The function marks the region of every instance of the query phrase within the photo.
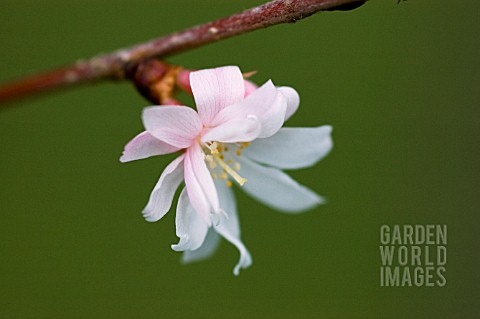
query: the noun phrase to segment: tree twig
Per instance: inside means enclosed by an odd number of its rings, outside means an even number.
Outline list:
[[[343,10],[353,9],[363,4],[367,0],[275,0],[265,4],[228,17],[204,24],[124,49],[118,50],[110,54],[102,55],[61,68],[25,78],[0,86],[0,103],[26,96],[68,86],[107,79],[123,79],[127,68],[144,59],[154,57],[164,57],[182,52],[237,35],[258,29],[284,23],[292,23],[309,16],[320,11]]]

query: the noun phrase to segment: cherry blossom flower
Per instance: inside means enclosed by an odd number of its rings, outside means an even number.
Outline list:
[[[176,209],[176,234],[181,240],[171,248],[177,251],[184,251],[183,261],[188,262],[205,259],[214,253],[222,237],[237,247],[240,253],[240,259],[233,271],[237,276],[240,269],[249,267],[252,262],[251,256],[241,239],[236,203],[231,187],[235,183],[248,194],[263,203],[278,210],[291,213],[302,212],[324,202],[323,198],[295,181],[281,170],[310,167],[324,157],[332,149],[331,126],[323,126],[312,128],[282,128],[283,123],[297,110],[300,98],[294,89],[287,87],[275,87],[270,80],[258,88],[244,80],[238,67],[230,66],[192,72],[189,79],[197,110],[184,106],[153,106],[145,108],[142,115],[145,130],[130,141],[126,146],[120,161],[125,162],[176,152],[182,153],[166,167],[152,192],[143,214],[147,221],[158,221],[170,210],[175,192],[185,180],[185,186],[181,192]]]

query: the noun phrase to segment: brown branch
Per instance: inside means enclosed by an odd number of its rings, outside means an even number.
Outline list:
[[[117,51],[110,54],[102,55],[48,72],[28,77],[0,86],[0,103],[25,96],[63,87],[76,85],[89,82],[107,79],[123,79],[127,68],[146,58],[157,57],[163,57],[192,49],[200,46],[254,30],[278,24],[295,22],[320,11],[343,10],[353,9],[363,4],[367,0],[276,0],[231,16],[201,25],[135,46]]]

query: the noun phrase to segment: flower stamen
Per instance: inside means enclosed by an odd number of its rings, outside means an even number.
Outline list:
[[[201,145],[204,151],[208,155],[205,155],[205,160],[210,168],[212,170],[216,168],[218,164],[223,170],[220,175],[212,173],[214,179],[218,178],[226,180],[227,186],[231,186],[232,182],[228,180],[228,174],[240,185],[242,186],[248,181],[237,173],[240,169],[240,164],[235,162],[233,159],[229,158],[225,160],[224,152],[228,152],[228,147],[222,143],[216,142],[208,142]],[[241,156],[241,151],[250,144],[247,141],[242,143],[236,143],[238,147],[235,152],[237,156]],[[229,166],[233,164],[233,168]]]
[[[220,167],[224,168],[224,172],[222,172],[222,175],[227,173],[241,185],[239,186],[243,186],[247,181],[246,179],[242,177],[224,161],[219,155],[214,155],[214,159],[216,160]]]

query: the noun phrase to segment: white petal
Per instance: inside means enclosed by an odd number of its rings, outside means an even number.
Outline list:
[[[297,110],[300,102],[300,98],[299,95],[296,90],[290,87],[278,87],[277,89],[284,95],[287,100],[287,107],[285,117],[285,121],[287,121]]]
[[[154,137],[146,131],[144,131],[132,139],[125,147],[122,155],[120,159],[121,162],[126,162],[141,159],[147,158],[153,156],[166,154],[174,152],[179,150],[179,148],[170,145]]]
[[[268,138],[255,140],[250,146],[243,150],[243,154],[249,158],[262,163],[284,169],[295,169],[308,167],[313,165],[324,157],[329,153],[333,146],[331,135],[332,127],[328,125],[312,128],[282,128],[274,135]]]
[[[170,246],[176,251],[197,250],[202,244],[207,234],[208,229],[208,225],[194,209],[191,205],[185,187],[180,195],[177,207],[176,216],[176,234],[180,239],[178,244]]]
[[[278,93],[273,103],[271,104],[269,109],[263,115],[260,119],[262,128],[261,132],[257,138],[267,138],[272,136],[279,131],[282,126],[284,122],[287,105],[287,101],[283,94]]]
[[[163,217],[170,209],[175,192],[182,181],[184,177],[184,171],[182,163],[184,159],[185,155],[183,154],[178,157],[169,164],[162,173],[159,180],[153,190],[151,194],[147,205],[143,211],[143,215],[147,221],[152,222],[157,221]]]
[[[239,119],[231,120],[211,129],[207,130],[205,134],[202,137],[202,142],[215,141],[227,143],[242,142],[248,142],[253,140],[257,138],[261,131],[261,125],[259,120],[254,116],[248,116],[250,117]]]
[[[203,217],[206,222],[210,225],[211,221],[210,214],[220,212],[219,202],[216,189],[211,175],[204,161],[204,155],[200,147],[196,142],[189,148],[188,148],[185,160],[185,181],[189,197],[192,205],[197,212]]]
[[[224,181],[217,181],[216,184],[221,206],[227,215],[228,218],[221,214],[218,223],[213,226],[217,232],[223,236],[227,240],[237,247],[240,253],[240,259],[233,271],[235,275],[239,275],[240,269],[248,268],[252,263],[251,255],[241,240],[239,222],[237,214],[236,202],[231,188],[227,187]]]
[[[241,188],[257,200],[273,208],[281,211],[294,213],[304,211],[324,202],[324,199],[309,189],[299,184],[285,173],[275,168],[269,167],[265,167],[255,163],[243,156],[238,156],[237,161],[242,165],[239,174],[248,180]]]
[[[286,99],[275,87],[271,81],[269,81],[253,92],[240,102],[234,105],[225,108],[217,114],[212,123],[212,126],[217,126],[229,121],[236,119],[246,118],[250,115],[254,115],[260,120],[262,127],[262,131],[259,137],[265,137],[273,135],[281,126],[284,120],[286,109]]]
[[[227,66],[218,68],[197,71],[190,74],[190,83],[192,90],[199,115],[205,125],[209,125],[218,112],[219,112],[225,107],[243,100],[245,90],[243,77],[239,68],[235,66]]]
[[[151,107],[144,108],[142,116],[143,122],[146,129],[150,134],[166,143],[179,148],[188,148],[201,131],[203,126],[197,113],[192,108],[184,106],[153,106]]]
[[[220,243],[220,235],[212,228],[210,228],[207,233],[206,237],[202,245],[197,249],[192,251],[188,250],[183,253],[182,258],[182,263],[189,263],[204,260],[212,256],[217,250]]]

